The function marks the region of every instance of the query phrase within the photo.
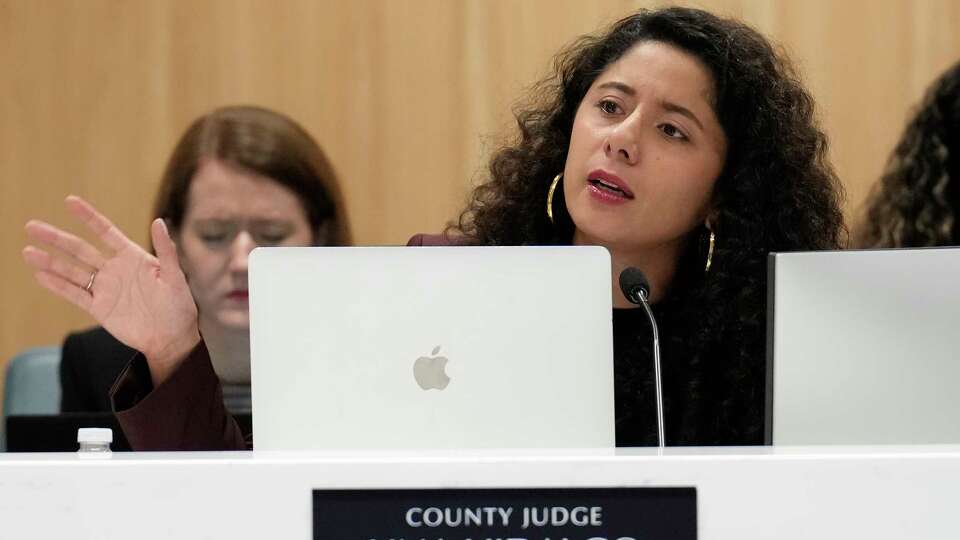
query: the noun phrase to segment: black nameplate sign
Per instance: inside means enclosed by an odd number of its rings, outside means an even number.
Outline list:
[[[696,487],[664,488],[597,488],[461,489],[313,490],[313,539],[318,540],[642,540],[697,540],[697,510]]]

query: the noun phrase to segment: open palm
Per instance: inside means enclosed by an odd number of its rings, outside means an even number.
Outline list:
[[[24,260],[34,269],[34,276],[41,285],[85,310],[114,337],[145,355],[155,383],[161,383],[199,340],[196,306],[178,262],[176,249],[162,220],[156,220],[151,227],[151,234],[157,253],[156,258],[133,242],[91,205],[78,197],[70,196],[66,202],[69,212],[94,233],[112,253],[105,254],[83,239],[40,221],[29,221],[26,226],[27,235],[35,243],[54,248],[68,256],[59,257],[30,244],[23,251]]]

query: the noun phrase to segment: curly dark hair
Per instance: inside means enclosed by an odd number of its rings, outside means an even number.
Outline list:
[[[474,190],[467,208],[446,231],[464,236],[467,242],[482,245],[570,244],[574,228],[558,188],[554,203],[556,226],[545,215],[546,190],[556,174],[564,169],[575,113],[592,83],[606,68],[639,42],[655,41],[670,44],[698,58],[712,75],[715,87],[713,106],[729,144],[725,167],[715,184],[711,224],[718,237],[711,270],[704,276],[701,241],[691,241],[681,257],[668,297],[660,302],[661,331],[674,358],[684,357],[687,396],[716,392],[718,406],[707,411],[681,413],[701,419],[675,422],[670,444],[717,444],[760,443],[764,396],[766,273],[768,253],[775,251],[837,249],[846,240],[840,203],[844,195],[827,156],[827,139],[815,120],[813,101],[787,59],[760,34],[739,21],[721,18],[698,9],[674,8],[643,10],[620,20],[601,33],[578,38],[554,58],[554,73],[534,86],[529,97],[514,111],[520,134],[493,154],[489,164],[489,179]],[[744,422],[749,417],[747,431],[727,428]]]
[[[960,63],[956,63],[932,84],[914,113],[887,164],[883,175],[875,185],[865,204],[864,217],[854,236],[857,247],[870,248],[893,247],[922,247],[960,244],[960,230],[956,218],[956,209],[960,207]]]

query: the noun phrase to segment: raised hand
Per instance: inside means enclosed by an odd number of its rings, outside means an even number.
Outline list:
[[[71,196],[65,200],[68,211],[94,233],[112,253],[104,253],[83,239],[41,221],[31,220],[25,227],[28,236],[34,243],[55,248],[69,257],[60,257],[33,245],[23,248],[23,258],[34,270],[34,276],[41,285],[83,309],[117,339],[146,355],[154,385],[164,381],[199,341],[197,309],[178,260],[176,248],[163,221],[157,218],[151,225],[151,236],[157,253],[155,257],[130,240],[111,222],[91,205],[79,197]]]

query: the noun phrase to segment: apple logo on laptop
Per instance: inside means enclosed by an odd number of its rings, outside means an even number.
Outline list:
[[[414,377],[418,385],[424,390],[433,389],[444,390],[450,382],[450,379],[445,372],[445,366],[448,360],[445,356],[437,356],[441,346],[437,345],[433,350],[430,357],[420,357],[415,360],[413,367],[413,371]]]

